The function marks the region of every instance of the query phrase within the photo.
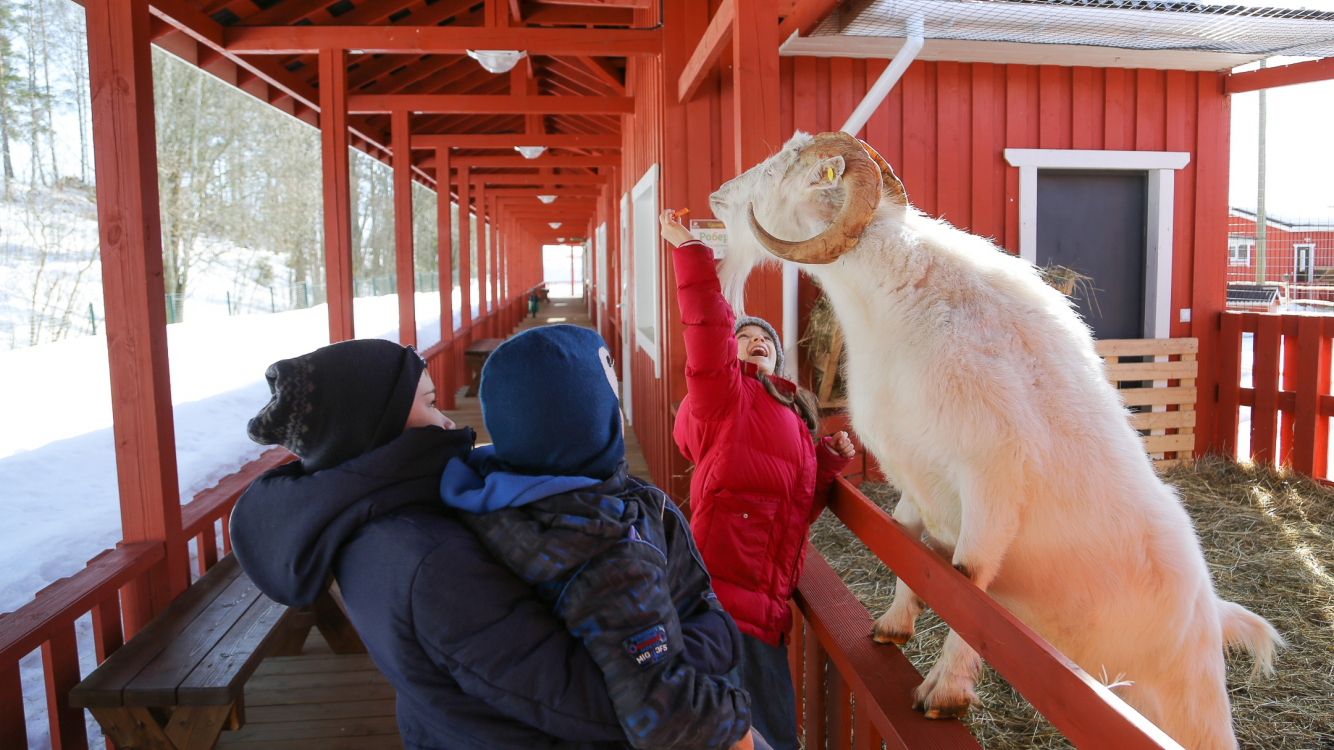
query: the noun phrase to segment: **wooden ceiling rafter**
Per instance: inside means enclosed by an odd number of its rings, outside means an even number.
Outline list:
[[[587,7],[581,8],[555,7],[531,4],[527,8],[524,17],[527,24],[543,26],[575,26],[582,27],[605,26],[631,26],[634,22],[634,10],[611,7]]]
[[[662,52],[662,29],[581,29],[518,27],[499,28],[449,25],[445,26],[342,26],[334,24],[295,26],[224,26],[224,45],[228,52],[243,54],[291,55],[316,53],[319,49],[336,48],[354,49],[370,53],[396,54],[411,53],[461,54],[468,49],[518,49],[534,54],[565,55],[589,54],[593,52],[614,56],[654,56]]]
[[[578,83],[592,93],[610,96],[624,96],[623,88],[617,91],[600,79],[592,75],[577,62],[571,63],[568,58],[552,58],[546,69],[549,75],[561,76],[568,80]]]
[[[406,62],[385,59],[389,56],[374,61],[375,65],[368,65],[365,75],[353,79],[354,83],[348,89],[364,93],[397,93],[411,85],[435,76],[462,78],[473,71],[472,61],[467,57],[442,56],[426,56]]]
[[[585,55],[575,57],[593,76],[607,84],[617,95],[625,95],[624,74],[616,72],[605,57],[596,57]]]

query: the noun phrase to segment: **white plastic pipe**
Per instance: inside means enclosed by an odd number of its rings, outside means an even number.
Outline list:
[[[917,15],[910,18],[907,24],[908,35],[904,44],[892,59],[890,64],[868,91],[865,97],[840,130],[855,136],[863,127],[919,53],[924,44],[924,26],[922,17]],[[798,297],[799,268],[794,264],[784,262],[782,270],[782,333],[785,358],[795,366],[797,359]]]
[[[898,52],[892,59],[890,64],[868,91],[865,97],[842,127],[842,131],[854,136],[860,131],[894,86],[923,47],[924,41],[921,16],[914,16],[909,22],[909,35]]]

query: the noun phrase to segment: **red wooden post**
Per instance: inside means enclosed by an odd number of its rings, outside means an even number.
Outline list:
[[[56,630],[50,639],[42,645],[41,650],[44,671],[52,750],[86,750],[88,746],[83,710],[69,706],[69,692],[80,682],[77,647],[74,626],[72,622]]]
[[[779,56],[778,13],[776,0],[735,0],[735,19],[733,25],[733,150],[735,173],[740,174],[769,157],[770,150],[782,145]],[[774,325],[781,337],[787,335],[782,330],[782,301],[781,274],[776,268],[755,269],[747,284],[746,301],[747,313],[764,318]]]
[[[1297,372],[1298,336],[1284,335],[1282,341],[1282,369],[1281,373],[1282,391],[1295,392],[1297,387]],[[1295,410],[1288,410],[1280,408],[1278,438],[1279,447],[1277,463],[1284,466],[1291,466],[1294,434],[1294,426],[1297,415]],[[1287,320],[1290,326],[1293,321]]]
[[[470,338],[466,333],[472,324],[471,287],[471,234],[469,182],[469,167],[465,164],[459,167],[458,184],[459,232],[459,282],[461,290],[461,328],[465,333],[463,347]]]
[[[28,743],[22,686],[18,661],[16,660],[0,664],[0,747],[11,748],[28,748]]]
[[[489,276],[492,272],[489,261],[488,233],[486,227],[486,209],[487,203],[486,184],[478,184],[475,198],[477,229],[477,246],[476,251],[478,262],[477,266],[479,319],[485,322],[481,335],[486,336],[490,334],[490,314],[494,304],[489,294]]]
[[[1279,380],[1281,329],[1282,317],[1277,315],[1261,315],[1254,341],[1253,380],[1255,395],[1252,411],[1251,456],[1254,461],[1274,464]]]
[[[133,635],[189,584],[188,553],[182,529],[169,375],[157,174],[149,10],[147,0],[86,0],[87,26],[99,32],[88,36],[95,168],[99,188],[98,215],[118,484],[124,542],[166,541],[166,558],[145,577],[126,587],[125,629]]]
[[[395,264],[399,318],[399,342],[405,346],[417,346],[417,330],[415,312],[415,266],[413,233],[412,188],[409,112],[405,110],[397,110],[391,113],[391,123],[395,242]]]
[[[1216,423],[1215,443],[1226,458],[1237,459],[1237,443],[1239,423],[1242,329],[1242,316],[1238,313],[1222,313],[1221,318],[1221,333],[1219,339],[1218,390],[1218,404]]]
[[[1324,329],[1324,318],[1303,316],[1298,319],[1298,347],[1295,370],[1296,412],[1293,440],[1292,467],[1298,471],[1319,478],[1325,477],[1327,470],[1329,419],[1319,413],[1321,396],[1330,390],[1331,341]]]
[[[829,750],[846,750],[850,747],[852,710],[850,689],[847,682],[833,663],[829,661],[826,666],[827,673],[827,688],[826,699],[827,721],[826,732]]]
[[[804,715],[802,709],[804,690],[803,679],[804,631],[804,620],[799,609],[793,601],[789,601],[788,605],[792,620],[792,625],[787,644],[789,668],[794,691],[798,735],[802,734],[803,719]]]
[[[322,159],[326,284],[331,343],[354,338],[353,282],[349,153],[349,136],[347,126],[347,74],[346,51],[342,49],[326,49],[319,52],[319,85]]]
[[[106,599],[92,608],[91,615],[94,632],[94,641],[96,661],[100,664],[108,657],[123,645],[123,634],[121,626],[121,614],[119,596],[114,593]]]
[[[496,210],[496,198],[492,197],[488,213],[489,219],[489,232],[492,261],[492,298],[497,311],[502,310],[501,281],[503,271],[500,258],[500,246],[498,226],[498,210]],[[506,332],[498,328],[497,335],[502,335]],[[499,326],[501,322],[498,318],[497,325]]]
[[[443,381],[436,384],[441,406],[445,409],[455,409],[455,369],[453,365],[453,342],[454,336],[453,313],[453,254],[451,202],[450,147],[437,147],[435,151],[437,183],[438,265],[441,313],[441,342],[448,342],[449,349],[444,353],[445,363]]]

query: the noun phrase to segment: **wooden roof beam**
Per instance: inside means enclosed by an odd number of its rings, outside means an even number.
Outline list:
[[[512,149],[518,146],[545,146],[549,148],[574,149],[597,149],[620,150],[622,144],[620,135],[550,134],[529,135],[521,134],[425,134],[418,131],[412,136],[412,149],[451,147],[465,149]]]
[[[587,168],[619,166],[622,158],[618,155],[600,156],[555,156],[545,155],[536,159],[529,160],[518,154],[497,156],[451,156],[451,169],[463,166],[475,169],[568,168]],[[434,154],[430,154],[415,163],[423,169],[435,167]]]
[[[654,0],[538,0],[541,4],[552,5],[609,8],[647,9],[656,7]]]
[[[391,95],[357,94],[348,96],[348,107],[350,113],[387,113],[397,110],[443,114],[470,113],[500,114],[633,114],[635,101],[629,97],[565,96],[453,95],[443,94]]]
[[[797,0],[793,4],[791,9],[779,25],[779,38],[780,44],[785,41],[795,32],[806,36],[841,0]]]
[[[466,54],[467,49],[514,49],[526,51],[530,54],[563,55],[595,54],[617,56],[650,56],[660,54],[662,49],[662,29],[581,29],[518,27],[402,26],[241,26],[225,27],[223,35],[227,51],[240,54],[312,54],[321,49],[340,48],[372,53]]]
[[[1225,93],[1232,94],[1334,79],[1334,57],[1232,74],[1225,77]]]
[[[689,102],[732,39],[732,29],[735,18],[734,0],[723,0],[711,20],[703,36],[690,57],[678,81],[678,100],[682,103]]]
[[[625,95],[625,86],[621,79],[604,57],[596,57],[581,55],[576,58],[597,78],[607,84],[619,95]]]
[[[525,23],[540,25],[623,26],[633,24],[633,9],[601,6],[565,7],[554,7],[543,5],[529,5],[530,11],[525,17]]]

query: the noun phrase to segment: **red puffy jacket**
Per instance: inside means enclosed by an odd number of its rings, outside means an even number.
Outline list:
[[[710,248],[697,241],[683,243],[674,253],[679,305],[685,329],[687,395],[681,405],[672,436],[685,457],[695,463],[690,489],[691,527],[721,605],[736,621],[741,631],[776,646],[790,628],[791,618],[787,603],[800,577],[809,527],[825,507],[831,481],[850,462],[826,448],[827,437],[817,447],[796,411],[771,398],[757,378],[755,365],[737,359],[733,312],[722,295]],[[795,390],[793,383],[770,376],[776,387]]]

